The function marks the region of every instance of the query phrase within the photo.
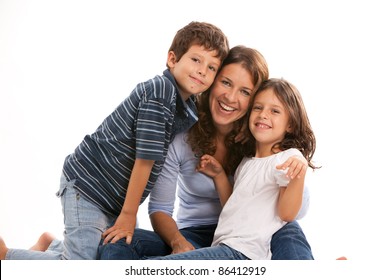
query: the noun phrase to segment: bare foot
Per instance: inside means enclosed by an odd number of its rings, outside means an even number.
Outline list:
[[[45,232],[39,237],[39,238],[36,244],[35,244],[29,249],[31,250],[38,251],[42,251],[42,252],[46,251],[52,242],[55,238],[51,233]]]
[[[0,260],[5,260],[6,253],[8,252],[8,248],[6,246],[4,241],[2,237],[0,235]]]

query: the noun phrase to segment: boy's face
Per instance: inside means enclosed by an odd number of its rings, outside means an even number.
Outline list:
[[[217,51],[210,51],[199,45],[192,45],[189,49],[181,58],[179,61],[176,61],[176,57],[173,51],[168,53],[168,58],[167,63],[171,72],[175,79],[179,88],[180,93],[183,99],[186,100],[192,95],[201,93],[208,89],[214,81],[217,72],[221,64],[221,60],[217,57]]]

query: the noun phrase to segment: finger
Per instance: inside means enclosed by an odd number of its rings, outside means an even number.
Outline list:
[[[123,231],[119,231],[120,230],[116,231],[116,232],[112,234],[112,238],[110,242],[111,243],[115,243],[122,238],[126,237],[126,235]]]
[[[103,242],[103,244],[106,244],[110,242],[112,238],[112,234],[110,234],[112,233],[108,234],[105,238]]]
[[[277,169],[281,169],[284,170],[288,168],[289,168],[290,165],[292,161],[293,160],[289,159],[288,160],[284,162],[284,163],[277,166]]]
[[[132,235],[127,235],[126,239],[126,243],[129,244],[131,243],[132,239]]]
[[[298,173],[298,178],[300,178],[304,176],[305,176],[306,170],[307,170],[307,166],[306,165],[302,165],[304,166],[301,168],[299,175]]]
[[[102,233],[102,237],[104,238],[108,235],[114,230],[116,229],[113,227],[111,227],[109,228]]]
[[[295,175],[298,171],[297,163],[293,161],[290,165],[287,173],[287,176],[291,178],[292,180],[295,176]]]

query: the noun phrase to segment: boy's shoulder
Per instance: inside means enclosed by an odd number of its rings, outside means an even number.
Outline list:
[[[146,93],[149,97],[150,98],[162,98],[167,99],[174,98],[178,94],[178,90],[175,82],[172,76],[169,71],[163,71],[165,72],[161,75],[157,75],[154,77],[144,82],[138,84],[137,88],[141,87]]]

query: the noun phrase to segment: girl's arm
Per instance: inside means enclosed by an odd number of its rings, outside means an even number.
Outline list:
[[[289,222],[293,221],[296,217],[301,207],[304,188],[304,181],[306,173],[301,173],[299,177],[292,178],[286,187],[280,187],[280,189],[277,209],[279,217],[284,221]]]
[[[203,155],[200,160],[199,164],[197,168],[197,171],[201,172],[213,179],[216,189],[219,195],[220,200],[222,207],[223,207],[229,198],[232,193],[233,189],[231,184],[221,164],[213,157],[209,155]]]
[[[126,237],[126,243],[130,244],[133,236],[134,230],[136,223],[136,217],[143,192],[147,184],[154,162],[153,160],[146,160],[137,158],[135,161],[132,172],[130,178],[124,203],[121,212],[118,217],[114,225],[103,233],[104,243],[105,244],[111,240],[111,243],[114,243],[120,239]]]

